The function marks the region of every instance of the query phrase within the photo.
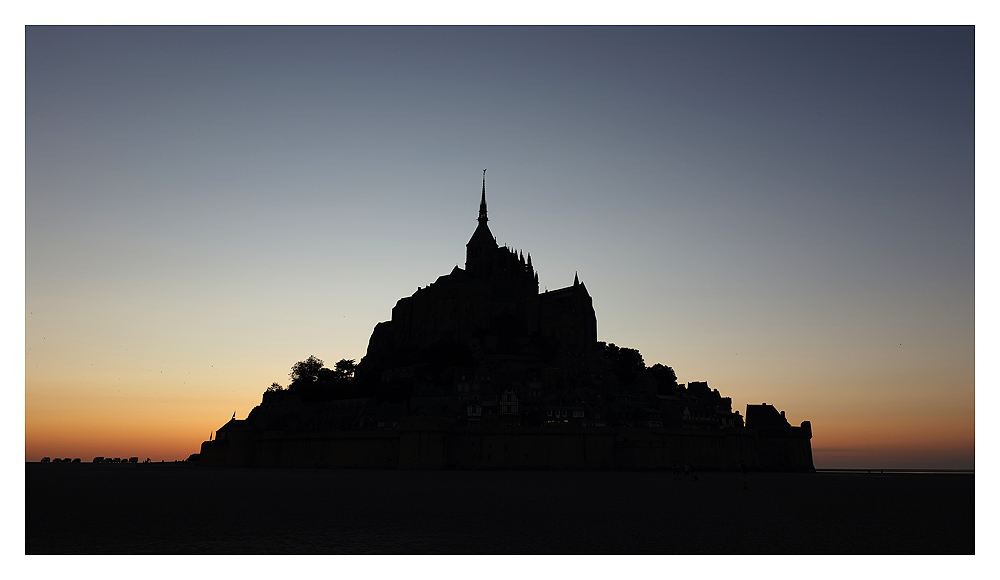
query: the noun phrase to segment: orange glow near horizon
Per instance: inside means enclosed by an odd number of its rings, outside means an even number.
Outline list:
[[[818,468],[918,468],[971,469],[975,464],[975,426],[957,426],[945,420],[927,422],[915,429],[913,423],[898,421],[890,421],[867,423],[863,421],[823,422],[813,423],[813,447],[814,465]]]
[[[142,459],[148,457],[155,461],[183,459],[199,451],[201,442],[207,439],[232,416],[234,410],[241,411],[238,418],[245,418],[250,408],[239,409],[238,402],[248,400],[244,395],[182,391],[163,396],[136,395],[114,397],[95,389],[49,389],[37,388],[26,393],[25,428],[25,461],[36,461],[42,457],[78,457],[87,462],[95,456],[138,456]],[[253,404],[260,401],[259,393]]]
[[[94,352],[89,356],[52,353],[42,365],[41,353],[29,356],[39,362],[26,370],[25,409],[25,461],[36,461],[43,457],[137,456],[169,461],[187,458],[236,412],[237,418],[246,418],[272,380],[285,384],[291,364],[315,352],[328,363],[339,358],[358,358],[359,346],[346,343],[330,348],[334,355],[298,346],[291,348],[262,340],[255,357],[242,354],[246,343],[210,352],[190,352],[192,361],[162,361],[154,348],[120,348],[121,353]],[[950,373],[956,388],[943,394],[934,375],[904,370],[896,376],[872,374],[862,379],[853,379],[854,368],[836,367],[813,377],[793,366],[781,373],[779,358],[736,368],[718,363],[713,354],[700,359],[692,355],[672,364],[681,382],[704,380],[733,401],[733,408],[743,413],[747,404],[769,403],[785,413],[792,426],[810,420],[813,434],[814,465],[818,468],[975,468],[975,375],[963,376],[958,365]],[[646,364],[658,362],[652,355]]]
[[[37,461],[42,457],[78,457],[87,462],[95,456],[137,456],[155,461],[184,459],[200,450],[201,441],[206,440],[236,412],[238,418],[245,418],[253,406],[259,403],[266,381],[255,381],[256,387],[237,389],[235,383],[218,383],[218,392],[176,391],[168,397],[136,395],[114,397],[99,389],[45,388],[38,387],[26,392],[25,431],[25,461]],[[975,425],[963,423],[961,409],[949,414],[938,409],[915,413],[913,409],[898,415],[879,414],[883,408],[856,409],[850,414],[805,400],[787,401],[768,400],[786,412],[791,425],[807,420],[812,424],[814,465],[819,469],[828,468],[937,468],[970,469],[975,465]],[[734,399],[734,407],[743,412],[742,404]]]

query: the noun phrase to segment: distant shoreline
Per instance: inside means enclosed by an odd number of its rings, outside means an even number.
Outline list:
[[[968,474],[975,475],[975,469],[944,469],[922,468],[893,468],[889,469],[875,468],[827,469],[821,468],[816,468],[816,473],[832,473],[881,474]]]
[[[875,474],[962,474],[975,475],[975,469],[912,468],[816,468],[814,473]],[[132,464],[125,462],[118,464],[85,462],[71,463],[69,465],[95,465],[108,466],[112,469],[118,468],[123,465],[144,466],[184,465],[194,467],[200,467],[196,464],[191,464],[184,460],[174,460]],[[36,465],[43,464],[39,461],[25,461],[25,465]],[[666,472],[666,470],[644,470],[650,472]],[[232,468],[236,469],[272,469],[270,468]],[[553,470],[557,471],[591,471],[589,470]],[[627,470],[592,470],[596,471],[629,471]],[[444,469],[440,471],[461,471]],[[288,468],[292,469],[309,469],[307,468]],[[66,465],[64,464],[50,464],[51,465]],[[494,471],[485,469],[481,471]],[[535,471],[533,470],[520,470],[524,471]],[[208,467],[202,466],[203,470]]]

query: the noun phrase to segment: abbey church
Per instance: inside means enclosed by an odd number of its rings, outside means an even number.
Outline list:
[[[638,351],[598,341],[596,313],[586,285],[576,275],[570,286],[541,293],[530,255],[498,244],[489,227],[484,170],[477,226],[466,245],[466,263],[396,302],[390,320],[376,324],[361,362],[341,361],[334,371],[313,357],[294,367],[290,386],[272,385],[246,419],[231,419],[201,446],[202,465],[250,466],[463,469],[676,469],[682,464],[705,470],[732,470],[743,464],[762,470],[813,470],[808,420],[795,427],[770,404],[747,405],[746,421],[730,400],[704,382],[678,384],[672,368],[659,364],[647,367]]]
[[[436,363],[452,367],[459,376],[458,382],[470,382],[485,395],[489,391],[513,389],[524,397],[527,383],[543,381],[563,385],[592,386],[603,378],[591,365],[567,364],[572,360],[604,360],[594,352],[598,348],[596,315],[586,286],[577,278],[570,287],[539,293],[538,276],[533,267],[530,256],[498,245],[488,225],[485,173],[477,227],[467,244],[466,269],[456,268],[409,297],[399,300],[392,311],[392,320],[378,324],[371,337],[367,353],[358,369],[358,379],[372,378],[371,372],[379,372],[381,381],[413,377],[422,365]]]

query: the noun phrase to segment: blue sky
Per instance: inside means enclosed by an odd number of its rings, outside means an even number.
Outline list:
[[[501,243],[530,253],[544,289],[569,285],[577,271],[594,298],[600,339],[641,350],[647,362],[672,365],[681,381],[705,380],[742,406],[766,401],[784,409],[793,423],[811,419],[818,466],[846,457],[973,466],[975,400],[975,38],[973,28],[792,27],[474,28],[73,28],[28,28],[25,37],[25,336],[26,457],[37,433],[82,405],[139,413],[193,450],[236,409],[244,416],[272,381],[285,382],[290,365],[313,354],[328,361],[363,356],[373,325],[388,318],[395,301],[464,263],[464,245],[475,228],[482,168],[486,168],[491,229]]]

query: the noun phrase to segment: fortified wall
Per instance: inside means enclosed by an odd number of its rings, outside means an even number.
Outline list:
[[[220,432],[219,439],[202,443],[200,465],[243,467],[296,467],[394,469],[544,470],[549,469],[586,470],[670,470],[686,464],[699,471],[725,471],[738,469],[741,462],[756,471],[813,471],[810,422],[805,422],[799,427],[732,428],[713,430],[678,429],[537,427],[505,428],[451,427],[420,420],[404,421],[394,430],[307,432],[261,432],[241,428],[234,419],[230,429]]]

